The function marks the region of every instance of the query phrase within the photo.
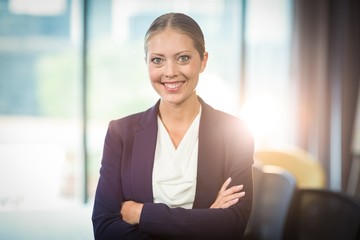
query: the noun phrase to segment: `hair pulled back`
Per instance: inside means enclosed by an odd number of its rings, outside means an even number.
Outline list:
[[[147,56],[147,51],[148,49],[147,45],[152,36],[169,28],[179,31],[180,33],[188,35],[193,41],[195,49],[197,50],[202,60],[205,52],[205,42],[203,33],[200,27],[197,22],[187,15],[182,13],[167,13],[160,16],[154,20],[147,31],[145,35],[144,44],[145,53]]]

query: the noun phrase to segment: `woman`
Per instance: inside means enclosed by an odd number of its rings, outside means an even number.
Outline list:
[[[100,177],[96,193],[92,220],[93,220],[95,239],[240,239],[245,230],[252,206],[252,186],[253,142],[252,136],[240,120],[225,113],[213,109],[197,96],[196,91],[200,73],[204,71],[208,58],[201,29],[193,19],[181,13],[167,13],[155,19],[145,35],[145,57],[152,86],[161,98],[153,107],[143,112],[110,122],[105,140]]]

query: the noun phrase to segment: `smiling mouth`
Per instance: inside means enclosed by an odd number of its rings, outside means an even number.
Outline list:
[[[171,91],[175,91],[179,89],[180,89],[180,88],[184,83],[184,81],[180,81],[182,82],[166,82],[162,83],[165,87],[167,90]]]

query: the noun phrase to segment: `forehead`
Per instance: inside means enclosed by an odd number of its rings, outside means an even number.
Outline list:
[[[167,29],[153,33],[153,35],[148,39],[147,44],[147,48],[149,52],[155,51],[177,49],[181,48],[184,50],[190,51],[195,50],[194,45],[194,43],[191,37],[190,37],[186,34],[178,30],[170,28],[167,28]]]

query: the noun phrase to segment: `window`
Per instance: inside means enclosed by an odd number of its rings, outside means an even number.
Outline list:
[[[292,141],[291,124],[293,122],[291,108],[292,104],[291,83],[289,80],[290,54],[291,26],[291,0],[270,0],[266,1],[258,0],[249,0],[247,5],[246,14],[246,26],[245,41],[246,53],[245,84],[246,90],[245,103],[242,109],[241,115],[247,120],[254,134],[255,138],[256,147],[265,147],[269,145],[288,143]]]
[[[81,134],[81,114],[80,47],[79,30],[79,1],[54,0],[50,2],[45,0],[28,1],[24,0],[0,0],[0,155],[0,210],[21,209],[35,209],[52,208],[73,203],[78,198],[81,187],[81,169],[82,157]]]
[[[0,210],[17,209],[52,208],[81,201],[86,192],[90,198],[94,196],[98,178],[104,138],[109,121],[149,108],[159,99],[149,83],[144,59],[143,44],[144,34],[155,17],[167,12],[183,12],[193,17],[200,25],[204,33],[209,58],[208,65],[199,82],[198,94],[214,107],[235,115],[242,115],[253,128],[257,143],[288,140],[289,135],[283,124],[290,122],[288,83],[287,75],[290,14],[290,0],[249,1],[227,0],[210,1],[206,0],[175,0],[169,1],[149,0],[87,0],[88,11],[87,20],[87,85],[82,84],[82,64],[81,17],[84,12],[81,0],[34,0],[30,3],[26,0],[0,0]],[[245,106],[240,109],[241,68],[243,12],[246,12],[246,30],[245,35],[246,59]],[[87,92],[87,146],[87,163],[84,167],[84,148],[82,140],[82,91]],[[243,10],[243,2],[248,3]],[[85,192],[84,184],[88,184]]]

